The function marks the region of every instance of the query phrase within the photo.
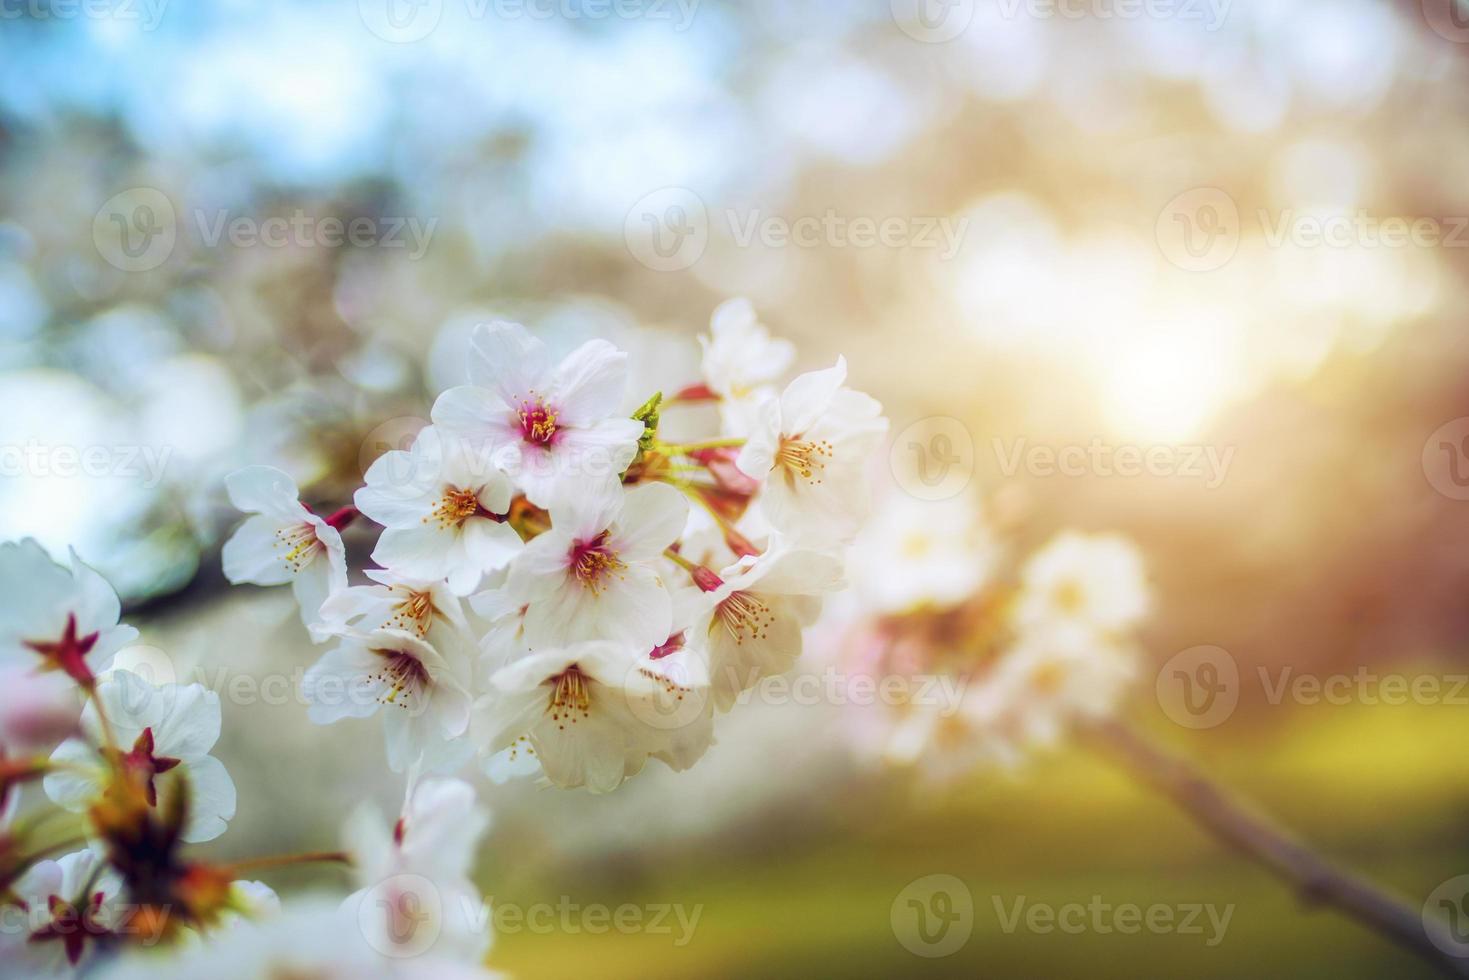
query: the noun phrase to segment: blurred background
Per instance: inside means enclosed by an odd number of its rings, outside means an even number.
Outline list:
[[[438,390],[459,381],[469,328],[488,317],[519,319],[560,345],[602,335],[634,352],[642,393],[697,381],[698,335],[721,300],[743,294],[811,369],[846,354],[854,384],[885,402],[893,451],[873,472],[878,495],[981,501],[1011,549],[1026,551],[1067,527],[1125,533],[1145,555],[1155,599],[1130,717],[1315,842],[1421,903],[1441,882],[1469,871],[1469,764],[1460,748],[1469,691],[1397,704],[1274,699],[1260,676],[1469,673],[1469,294],[1469,7],[1454,0],[759,0],[239,2],[0,0],[0,535],[74,547],[118,586],[133,621],[183,680],[301,670],[316,657],[283,590],[226,589],[217,550],[234,521],[220,479],[246,462],[284,467],[322,507],[346,501],[371,459],[416,432]],[[1076,743],[1012,774],[977,772],[939,786],[881,768],[856,749],[841,705],[752,705],[729,716],[709,757],[682,776],[650,769],[610,798],[483,782],[497,821],[482,855],[480,882],[497,901],[702,905],[696,935],[502,934],[491,963],[522,976],[601,975],[1137,975],[1413,975],[1419,962],[1349,922],[1306,906]],[[311,728],[301,704],[226,700],[220,756],[240,786],[240,813],[213,850],[221,856],[329,846],[348,808],[367,797],[391,810],[402,788],[364,727]],[[1088,903],[1233,905],[1227,936],[1005,932],[994,902]],[[1225,648],[1242,674],[1237,711],[1207,730],[1176,725],[1153,693],[1157,667],[1199,644]],[[941,872],[961,878],[975,901],[973,936],[951,956],[926,960],[898,942],[889,911],[910,881]],[[832,609],[803,671],[836,656],[862,595]],[[913,466],[943,465],[941,493],[919,489]],[[359,568],[372,539],[348,537]]]

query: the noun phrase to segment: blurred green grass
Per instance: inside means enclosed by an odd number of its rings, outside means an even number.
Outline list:
[[[1017,778],[983,777],[937,798],[888,779],[821,803],[821,820],[803,820],[799,829],[745,828],[742,837],[700,848],[669,847],[653,874],[633,878],[565,872],[563,881],[513,882],[512,891],[486,884],[497,902],[554,904],[566,893],[579,903],[703,905],[691,942],[678,948],[673,933],[520,932],[498,935],[490,963],[523,978],[592,973],[601,977],[767,976],[1139,976],[1237,977],[1243,975],[1314,977],[1434,975],[1421,961],[1336,913],[1305,906],[1273,877],[1227,852],[1167,802],[1136,786],[1104,759],[1081,746],[1053,755]],[[1469,790],[1469,763],[1458,749],[1463,710],[1448,706],[1322,707],[1267,725],[1237,719],[1215,731],[1189,734],[1162,724],[1151,730],[1158,740],[1192,754],[1217,779],[1321,849],[1398,892],[1416,907],[1442,880],[1469,871],[1469,843],[1463,833]],[[996,903],[1086,904],[1095,894],[1108,904],[1206,903],[1235,906],[1222,942],[1209,948],[1206,935],[1036,932],[1001,929]],[[941,872],[964,880],[974,899],[974,932],[964,948],[941,960],[917,958],[899,945],[889,923],[890,906],[910,880]]]

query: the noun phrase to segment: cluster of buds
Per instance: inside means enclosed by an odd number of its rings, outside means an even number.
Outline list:
[[[269,585],[291,583],[311,638],[328,649],[304,676],[302,694],[318,724],[381,715],[389,767],[398,772],[452,774],[477,756],[493,779],[537,774],[555,785],[610,792],[654,758],[680,771],[695,763],[711,744],[714,714],[730,709],[740,692],[794,664],[824,594],[843,587],[844,554],[867,516],[865,469],[887,426],[877,401],[846,386],[845,360],[778,385],[795,355],[789,343],[771,338],[746,301],[732,301],[717,310],[704,343],[703,378],[682,380],[654,394],[627,392],[628,355],[599,339],[554,358],[543,340],[510,322],[481,325],[473,333],[465,385],[442,392],[412,443],[374,461],[352,503],[323,519],[304,506],[290,477],[269,467],[249,467],[227,480],[232,502],[250,515],[223,549],[230,581]],[[350,584],[341,530],[353,521],[381,526],[363,584]],[[693,441],[666,436],[674,417],[712,416],[717,405],[718,429]]]

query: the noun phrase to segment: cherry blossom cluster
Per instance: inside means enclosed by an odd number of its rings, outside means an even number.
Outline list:
[[[468,878],[474,851],[488,821],[469,784],[449,779],[423,779],[411,791],[401,815],[392,823],[364,807],[347,821],[343,850],[221,865],[197,859],[186,846],[221,836],[235,813],[236,787],[222,764],[210,754],[221,731],[221,699],[202,685],[153,684],[131,645],[138,631],[119,623],[120,603],[109,583],[74,555],[63,565],[30,539],[0,545],[0,673],[6,689],[0,704],[0,977],[391,976],[491,977],[482,965],[491,937],[475,910],[484,904]],[[268,885],[242,876],[249,869],[322,860],[349,864],[358,889],[349,898],[309,897],[283,914],[280,900]],[[38,785],[46,798],[21,801],[22,793]]]
[[[1136,675],[1141,657],[1134,632],[1152,606],[1144,565],[1135,547],[1123,536],[1062,531],[1030,555],[1017,561],[976,502],[964,496],[936,502],[904,497],[883,503],[884,522],[872,526],[860,541],[870,573],[857,578],[865,609],[875,612],[860,619],[848,648],[849,669],[888,675],[942,677],[953,698],[920,698],[859,714],[856,729],[859,743],[889,764],[913,768],[939,781],[985,766],[1014,767],[1065,737],[1076,725],[1112,715]]]
[[[865,470],[888,425],[876,400],[847,386],[845,360],[779,384],[796,356],[790,343],[771,337],[747,302],[735,300],[717,310],[703,344],[702,377],[677,379],[668,392],[628,392],[628,354],[595,339],[558,358],[525,327],[499,321],[474,330],[464,384],[441,393],[412,445],[386,452],[371,465],[352,502],[321,517],[302,503],[297,486],[279,470],[256,465],[232,474],[226,483],[232,503],[249,516],[223,547],[224,572],[232,582],[292,586],[305,627],[325,651],[304,676],[302,694],[316,723],[381,716],[389,768],[399,772],[453,774],[477,757],[492,779],[537,774],[557,786],[610,792],[654,758],[679,771],[693,765],[712,744],[714,715],[730,709],[741,692],[793,665],[826,594],[844,587],[844,553],[867,517]],[[362,584],[350,584],[342,530],[369,522],[380,528]],[[704,412],[713,431],[695,441],[667,437],[670,424]]]

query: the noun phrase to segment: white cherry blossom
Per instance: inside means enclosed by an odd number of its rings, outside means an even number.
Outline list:
[[[748,299],[736,298],[721,304],[711,316],[710,334],[699,338],[703,352],[702,371],[705,384],[711,392],[719,396],[723,432],[730,436],[744,436],[752,429],[758,404],[775,393],[774,385],[789,369],[795,358],[794,345],[783,339],[774,339],[759,321]]]
[[[442,393],[431,412],[434,424],[496,458],[532,503],[547,508],[614,485],[635,456],[643,423],[619,415],[626,385],[627,355],[603,340],[587,341],[554,366],[544,343],[517,324],[499,322],[478,327],[473,335],[468,384]]]
[[[116,593],[103,577],[71,552],[69,566],[58,565],[34,539],[0,544],[0,666],[35,671],[60,671],[79,683],[87,683],[107,666],[115,652],[138,637],[136,629],[119,623],[121,607]]]
[[[471,698],[468,689],[470,666],[464,652],[450,648],[442,651],[413,633],[381,628],[365,635],[346,635],[308,670],[302,680],[302,695],[309,704],[308,717],[317,724],[330,724],[346,718],[365,718],[383,711],[389,767],[400,772],[426,758],[434,762],[450,751],[446,743],[456,740],[467,730]]]
[[[447,581],[410,578],[385,569],[366,569],[363,574],[377,584],[366,586],[351,586],[330,597],[322,606],[320,622],[312,629],[318,639],[355,632],[368,632],[378,629],[392,629],[411,633],[439,646],[444,630],[470,631],[459,598],[449,587]]]
[[[423,955],[396,958],[373,947],[355,910],[344,907],[340,900],[324,896],[308,896],[286,906],[281,915],[258,922],[243,922],[205,941],[171,953],[157,950],[134,951],[107,965],[95,975],[101,980],[257,980],[264,978],[311,978],[315,980],[363,980],[367,978],[392,978],[396,980],[498,980],[499,976],[478,964],[441,956],[431,951]]]
[[[71,853],[57,859],[39,861],[16,880],[11,889],[22,905],[8,910],[6,928],[0,931],[0,977],[72,976],[91,966],[98,944],[129,925],[122,901],[122,881],[115,871],[104,866],[101,853],[89,849]]]
[[[766,677],[782,674],[792,667],[802,651],[802,629],[812,624],[820,613],[822,594],[844,587],[842,561],[822,553],[778,543],[763,555],[745,558],[715,575],[702,568],[694,575],[703,595],[694,600],[700,605],[689,630],[694,643],[709,647],[709,667],[715,706],[722,711],[730,710],[739,694]]]
[[[222,558],[224,573],[229,582],[271,586],[289,583],[300,607],[303,623],[309,627],[317,621],[321,606],[328,596],[347,586],[345,550],[338,527],[307,509],[301,502],[297,484],[284,472],[269,466],[249,466],[226,477],[226,488],[233,506],[250,515],[223,546]]]
[[[1139,655],[1133,646],[1073,622],[1062,622],[1024,632],[997,665],[986,686],[995,692],[994,699],[1005,706],[1011,730],[1033,745],[1050,746],[1060,739],[1073,721],[1096,719],[1110,715],[1136,675]]]
[[[1147,614],[1151,603],[1143,562],[1135,546],[1125,538],[1116,534],[1090,535],[1069,531],[1061,533],[1028,561],[1022,572],[1022,591],[1016,607],[1016,620],[1025,626],[1042,626],[1058,623],[1072,623],[1108,631],[1124,630],[1136,624]]]
[[[489,823],[488,813],[476,800],[472,786],[458,779],[426,778],[412,790],[400,817],[391,826],[371,804],[358,808],[348,820],[345,833],[347,852],[353,856],[354,879],[359,889],[344,902],[368,934],[369,944],[390,956],[400,953],[416,956],[430,954],[470,963],[482,962],[489,949],[492,934],[475,923],[470,913],[480,907],[479,895],[469,878],[477,846]]]
[[[870,522],[856,542],[856,553],[862,557],[852,567],[853,582],[864,603],[880,613],[898,613],[927,605],[941,608],[956,605],[978,592],[995,571],[1001,551],[977,501],[965,494],[938,501],[923,500],[900,492],[889,495],[880,505],[881,518]]]
[[[538,651],[590,640],[615,640],[637,649],[650,649],[668,636],[672,623],[671,598],[659,572],[662,553],[676,540],[687,522],[688,502],[679,491],[665,484],[651,484],[624,491],[618,488],[597,495],[590,492],[551,511],[552,528],[531,540],[511,567],[508,588],[511,599],[527,606],[524,625],[528,645]]]
[[[505,522],[512,495],[509,480],[487,455],[431,426],[422,430],[409,450],[391,450],[374,461],[365,475],[366,485],[357,491],[354,501],[363,514],[384,526],[372,559],[400,576],[424,580],[446,579],[454,591],[462,596],[476,589],[483,574],[504,566],[521,548],[520,536]]]
[[[562,788],[585,787],[595,793],[610,792],[641,769],[649,755],[667,749],[667,732],[646,720],[659,713],[661,682],[643,670],[643,654],[621,643],[590,642],[528,656],[498,671],[491,681],[491,692],[475,704],[474,737],[482,752],[497,752],[525,739],[551,783]]]
[[[863,470],[888,426],[878,403],[873,398],[844,386],[847,372],[845,359],[840,357],[834,367],[801,375],[792,381],[778,399],[768,399],[760,405],[754,425],[735,462],[742,472],[764,482],[759,501],[768,520],[775,529],[795,542],[818,548],[850,543],[868,514],[869,502]]]
[[[236,810],[236,787],[222,764],[209,754],[221,732],[220,696],[199,684],[153,686],[129,671],[117,670],[98,683],[96,694],[110,722],[123,767],[143,785],[149,804],[157,807],[162,776],[176,771],[186,778],[189,791],[188,819],[181,836],[187,842],[202,842],[221,836]],[[80,721],[87,738],[73,738],[61,744],[50,758],[61,767],[45,776],[44,789],[52,801],[71,812],[84,812],[103,792],[111,773],[92,746],[104,744],[104,731],[95,706],[88,702]]]

